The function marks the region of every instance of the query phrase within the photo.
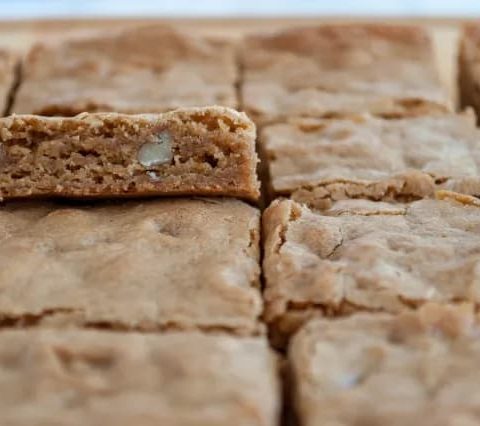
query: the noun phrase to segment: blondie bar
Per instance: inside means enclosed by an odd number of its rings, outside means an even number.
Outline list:
[[[20,202],[8,204],[0,209],[0,324],[7,326],[36,326],[105,328],[119,330],[153,331],[195,329],[230,332],[245,335],[261,333],[263,329],[258,319],[262,311],[259,278],[259,238],[260,214],[258,210],[238,200],[226,199],[164,199],[144,202],[127,201],[78,206]]]
[[[480,251],[480,201],[476,198],[440,190],[436,199],[421,200],[407,204],[351,200],[340,201],[324,212],[314,211],[291,200],[277,200],[266,210],[263,217],[265,246],[264,271],[266,286],[264,297],[266,305],[265,318],[271,326],[272,336],[280,347],[304,321],[313,316],[341,316],[360,311],[382,311],[396,313],[415,308],[429,301],[443,303],[465,301],[480,305],[479,273]]]
[[[264,158],[268,165],[271,195],[286,195],[315,207],[328,207],[333,199],[362,198],[374,200],[398,200],[409,201],[433,195],[435,189],[447,189],[480,197],[480,131],[476,128],[474,115],[469,111],[462,114],[441,114],[392,120],[388,120],[367,115],[360,115],[346,119],[308,119],[294,120],[289,123],[267,126],[261,131],[260,142]]]
[[[277,426],[280,394],[276,359],[263,338],[236,338],[223,335],[206,335],[198,333],[170,333],[159,335],[89,331],[16,330],[0,332],[0,421],[2,425],[15,426],[91,425],[96,426],[152,426],[156,425],[185,426],[212,425]]]
[[[385,314],[357,314],[352,317],[332,320],[318,319],[308,323],[293,339],[288,353],[295,386],[294,398],[301,426],[340,425],[396,426],[417,425],[430,426],[475,425],[480,423],[478,392],[480,353],[480,323],[471,306],[465,305],[456,307],[428,304],[418,311],[392,316]]]
[[[144,27],[132,28],[116,33],[101,34],[83,39],[65,41],[57,45],[38,45],[33,47],[23,64],[22,79],[13,107],[14,113],[69,116],[84,112],[112,111],[130,113],[162,112],[181,107],[212,105],[238,107],[235,86],[237,75],[234,47],[228,41],[203,39],[159,24]]]
[[[125,115],[114,113],[85,113],[72,118],[48,117],[29,115],[14,115],[0,120],[0,197],[5,199],[32,197],[91,197],[169,195],[224,195],[256,200],[259,195],[259,185],[256,174],[257,156],[255,152],[255,125],[243,114],[224,107],[207,107],[182,109],[162,114],[142,115]]]
[[[369,112],[384,116],[412,115],[450,108],[450,101],[438,78],[431,41],[428,33],[422,27],[373,24],[348,24],[344,25],[324,25],[319,27],[291,29],[271,35],[254,35],[246,37],[242,49],[242,61],[244,72],[241,90],[244,110],[259,124],[280,121],[293,116],[334,116],[362,112]]]

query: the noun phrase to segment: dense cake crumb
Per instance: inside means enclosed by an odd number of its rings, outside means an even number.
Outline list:
[[[245,114],[221,107],[207,107],[177,110],[166,114],[136,115],[125,115],[113,113],[84,114],[71,118],[52,118],[29,115],[15,115],[0,119],[0,197],[5,199],[32,197],[91,197],[169,195],[225,195],[254,200],[259,197],[259,184],[256,176],[255,127]]]

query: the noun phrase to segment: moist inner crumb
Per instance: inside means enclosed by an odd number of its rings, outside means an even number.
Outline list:
[[[212,194],[237,196],[243,198],[255,199],[258,194],[258,186],[254,172],[256,164],[252,129],[243,126],[241,122],[220,114],[199,113],[191,112],[179,121],[173,112],[169,121],[153,116],[131,116],[92,114],[67,120],[57,121],[29,116],[20,116],[2,130],[2,148],[5,154],[0,162],[0,195],[5,198],[18,198],[36,195],[85,196],[100,196],[130,194],[154,195],[185,194],[208,195]]]

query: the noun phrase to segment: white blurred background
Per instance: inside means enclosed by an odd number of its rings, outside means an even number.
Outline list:
[[[277,17],[324,16],[373,16],[463,18],[480,18],[480,0],[316,0],[209,0],[167,0],[161,1],[139,0],[0,0],[0,19],[63,18],[106,17],[262,17],[273,16]]]

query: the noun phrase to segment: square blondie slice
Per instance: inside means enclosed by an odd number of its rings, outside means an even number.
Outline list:
[[[384,116],[410,115],[447,109],[452,104],[438,78],[432,44],[428,32],[421,27],[372,24],[347,24],[343,25],[323,25],[318,27],[290,29],[274,34],[249,36],[244,40],[242,48],[242,63],[244,72],[241,88],[244,110],[259,124],[281,121],[293,116],[316,117],[368,112]]]
[[[56,45],[38,45],[33,47],[23,65],[22,79],[12,111],[16,113],[29,114],[72,116],[82,112],[99,112],[111,111],[129,113],[161,112],[182,107],[220,105],[234,108],[238,106],[235,86],[237,75],[234,46],[227,41],[206,39],[175,30],[167,26],[152,25],[144,27],[132,28],[116,33],[99,34],[88,38],[65,41]]]
[[[460,44],[458,62],[458,83],[460,106],[465,107],[470,106],[474,108],[478,118],[480,115],[480,25],[471,24],[465,26],[460,40]]]
[[[16,79],[16,73],[17,59],[15,55],[8,51],[0,49],[0,115],[3,115],[7,113],[7,109],[9,106],[11,91],[15,83]]]
[[[444,114],[389,120],[363,115],[342,119],[303,119],[265,127],[260,133],[260,143],[264,158],[267,163],[270,177],[269,192],[274,196],[283,195],[319,208],[328,207],[332,201],[350,198],[362,198],[374,200],[397,200],[408,201],[434,195],[435,189],[447,189],[480,197],[480,132],[475,126],[475,118],[471,110],[461,114]]]
[[[61,425],[78,426],[83,425],[152,426],[156,425],[185,426],[212,425],[277,426],[280,392],[276,358],[263,337],[238,338],[222,335],[207,335],[199,333],[172,333],[152,335],[85,330],[70,331],[35,330],[0,331],[0,421],[2,425],[17,426],[36,425],[40,426]]]
[[[479,269],[480,261],[480,201],[476,198],[440,190],[436,197],[443,198],[416,201],[409,204],[397,204],[364,200],[346,200],[335,203],[330,209],[319,212],[290,200],[277,200],[264,212],[263,227],[265,245],[264,268],[266,287],[264,295],[266,320],[271,326],[273,339],[281,346],[300,325],[312,316],[341,316],[360,311],[382,311],[396,313],[417,307],[429,301],[443,303],[465,301],[480,304]]]
[[[259,185],[256,174],[257,156],[255,150],[255,127],[245,114],[223,107],[206,107],[181,109],[163,114],[141,115],[125,115],[113,113],[86,113],[70,118],[16,115],[0,119],[0,197],[5,199],[32,197],[91,197],[169,195],[223,195],[255,200],[259,197]]]
[[[385,314],[357,314],[352,317],[332,320],[318,319],[309,323],[293,338],[289,351],[289,360],[295,386],[294,399],[301,426],[316,426],[331,425],[354,426],[360,425],[379,426],[387,425],[396,426],[419,425],[428,426],[475,425],[480,423],[480,403],[478,391],[480,354],[480,321],[471,306],[447,306],[428,304],[418,311],[392,316]]]
[[[37,325],[55,326],[104,327],[113,329],[150,331],[176,329],[224,330],[244,335],[262,332],[263,328],[258,321],[262,308],[259,279],[259,237],[260,215],[258,210],[238,200],[226,199],[174,199],[137,202],[131,201],[80,206],[18,202],[0,208],[0,323],[22,326]]]

